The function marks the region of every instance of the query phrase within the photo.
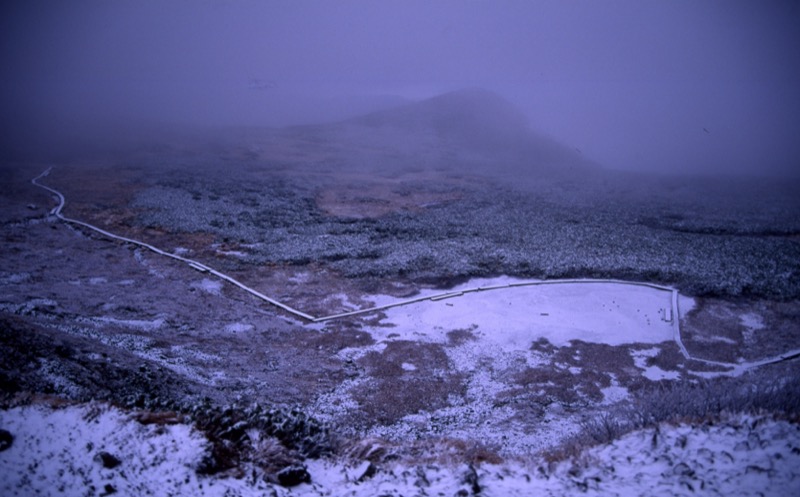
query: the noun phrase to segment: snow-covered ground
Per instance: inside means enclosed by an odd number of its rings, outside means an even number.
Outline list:
[[[408,461],[371,466],[366,461],[310,460],[305,463],[312,482],[288,488],[268,483],[250,471],[242,478],[197,475],[196,470],[209,445],[202,435],[186,425],[142,425],[128,413],[99,403],[57,408],[41,405],[14,408],[0,412],[0,428],[14,435],[12,444],[0,453],[0,494],[7,496],[49,495],[105,495],[284,496],[469,495],[498,496],[529,495],[561,496],[583,492],[589,495],[800,495],[800,429],[796,424],[764,417],[741,416],[691,425],[665,425],[628,434],[611,444],[591,448],[575,458],[549,465],[539,461],[486,464],[474,467],[444,463],[418,465]]]
[[[449,290],[455,297],[436,300],[426,300],[384,310],[384,317],[378,325],[365,327],[375,341],[372,346],[347,348],[338,353],[343,360],[355,361],[371,352],[382,353],[393,340],[442,344],[452,370],[463,376],[466,389],[464,399],[451,399],[445,407],[409,414],[393,424],[372,427],[368,435],[393,440],[412,439],[420,435],[421,427],[436,426],[435,420],[458,420],[445,425],[448,436],[481,441],[501,448],[509,453],[524,454],[546,450],[579,430],[582,413],[568,412],[557,402],[549,405],[535,429],[519,421],[519,410],[514,404],[498,402],[498,396],[514,387],[508,383],[509,372],[540,367],[562,367],[578,379],[582,368],[551,364],[551,355],[532,350],[531,345],[543,338],[555,346],[566,346],[572,340],[611,345],[637,344],[630,352],[641,374],[654,381],[665,378],[676,379],[680,373],[645,365],[647,358],[656,355],[662,345],[674,339],[671,290],[636,284],[592,281],[547,283],[503,276],[489,279],[473,279]],[[352,396],[372,380],[359,376],[345,381],[330,392],[319,397],[311,410],[316,417],[330,422],[343,417],[347,411],[360,408]],[[611,385],[602,389],[604,406],[627,399],[629,390],[612,380]],[[395,303],[397,298],[379,295],[362,297],[378,306]],[[422,366],[409,357],[401,366],[404,371],[413,371]],[[681,297],[680,313],[688,312],[694,304],[691,298]],[[442,292],[427,288],[419,297],[436,295]],[[463,339],[453,344],[453,333],[460,333]],[[436,427],[424,431],[423,435],[435,435]],[[653,344],[649,349],[638,350],[644,344]],[[471,293],[473,288],[493,288]]]
[[[404,339],[445,342],[449,331],[460,329],[473,329],[487,345],[505,348],[527,348],[532,340],[545,337],[553,345],[563,345],[574,339],[612,345],[631,343],[658,343],[673,340],[671,291],[640,285],[586,280],[582,282],[553,282],[544,285],[518,286],[468,293],[451,298],[416,303],[386,310],[385,333]],[[508,277],[498,277],[489,279],[473,279],[448,291],[453,294],[473,288],[536,283],[536,280],[524,280]],[[377,296],[372,298],[378,306],[392,303],[393,297]],[[692,300],[684,297],[682,307],[691,308]],[[427,289],[421,296],[438,293]]]

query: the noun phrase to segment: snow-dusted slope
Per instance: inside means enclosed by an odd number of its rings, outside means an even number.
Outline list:
[[[0,452],[0,495],[175,495],[220,496],[290,495],[300,496],[339,495],[365,496],[386,495],[472,495],[478,492],[483,496],[538,495],[569,495],[582,491],[589,495],[800,495],[800,428],[795,424],[763,417],[735,416],[713,423],[666,425],[631,433],[611,444],[590,449],[577,457],[548,467],[534,463],[510,462],[483,466],[419,465],[407,462],[377,467],[373,475],[367,463],[318,460],[305,462],[313,482],[289,489],[265,483],[264,479],[198,476],[195,470],[208,446],[202,436],[186,425],[142,425],[125,412],[99,403],[61,408],[42,406],[19,407],[0,412],[0,427],[15,436],[11,446]]]

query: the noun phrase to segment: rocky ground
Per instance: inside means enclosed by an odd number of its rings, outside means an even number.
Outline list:
[[[256,456],[253,430],[270,434],[274,463],[261,470],[267,482],[276,482],[280,471],[322,455],[365,460],[364,441],[379,441],[382,465],[394,457],[409,462],[435,452],[461,464],[496,464],[572,453],[571,447],[591,445],[673,417],[712,418],[724,409],[796,414],[797,361],[789,360],[741,374],[737,364],[773,357],[800,347],[800,209],[791,184],[676,178],[649,179],[613,174],[527,176],[519,185],[480,169],[481,160],[423,155],[418,167],[397,168],[405,159],[390,147],[360,152],[348,168],[346,146],[321,139],[318,130],[305,128],[293,131],[236,134],[212,146],[179,140],[155,148],[58,163],[45,182],[67,196],[65,215],[203,262],[270,296],[313,315],[324,315],[503,275],[516,278],[608,277],[676,286],[691,304],[681,317],[684,344],[693,357],[720,362],[715,364],[684,358],[674,341],[549,340],[537,335],[510,351],[478,341],[488,333],[503,333],[501,314],[496,328],[440,325],[436,339],[421,339],[403,327],[404,320],[389,311],[311,325],[189,266],[68,224],[48,215],[57,202],[29,181],[52,163],[7,163],[2,166],[0,290],[0,383],[3,407],[17,410],[53,397],[77,402],[102,401],[127,409],[170,414],[201,429],[211,444],[204,472],[238,477]],[[651,420],[635,420],[626,409],[646,405],[654,412]],[[594,420],[605,415],[620,420],[602,434]],[[656,405],[653,399],[666,390],[673,392],[673,405]],[[674,485],[700,485],[685,474]],[[750,395],[753,384],[772,396]],[[705,399],[696,405],[678,399]]]

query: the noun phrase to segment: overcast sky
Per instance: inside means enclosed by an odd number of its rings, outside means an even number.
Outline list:
[[[492,89],[515,103],[529,117],[532,127],[582,151],[588,157],[612,167],[719,171],[796,171],[800,169],[800,7],[799,1],[643,1],[284,1],[84,1],[31,1],[0,7],[3,127],[35,130],[47,123],[69,125],[68,116],[132,116],[208,124],[283,124],[339,117],[386,94],[418,99],[466,86]]]

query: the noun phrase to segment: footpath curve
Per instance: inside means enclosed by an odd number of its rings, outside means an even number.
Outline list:
[[[793,359],[800,356],[800,348],[775,357],[749,363],[727,363],[708,360],[691,356],[682,341],[680,327],[679,291],[673,287],[646,282],[639,282],[611,279],[567,279],[532,281],[470,288],[452,292],[447,292],[403,300],[369,308],[317,317],[303,312],[253,289],[230,276],[220,272],[198,261],[165,251],[145,242],[117,235],[85,222],[63,216],[62,211],[66,203],[64,195],[55,189],[40,183],[40,179],[49,176],[52,166],[31,180],[32,184],[55,195],[59,201],[58,205],[51,210],[49,214],[65,222],[91,230],[111,239],[117,240],[147,249],[157,254],[183,262],[195,270],[213,275],[268,303],[310,323],[318,323],[365,314],[425,301],[437,301],[460,296],[469,293],[482,292],[500,289],[530,286],[580,283],[585,284],[608,283],[648,287],[671,293],[671,318],[673,333],[673,338],[681,353],[687,359],[727,367],[732,367],[737,370],[745,370],[772,363]]]
[[[38,182],[39,179],[48,175],[52,168],[48,169],[32,180],[33,184],[56,195],[59,200],[59,205],[51,210],[50,214],[65,222],[81,226],[101,234],[106,237],[145,248],[156,253],[185,263],[196,270],[214,275],[269,303],[297,316],[309,321],[315,321],[314,317],[267,296],[245,285],[237,280],[202,263],[173,253],[167,252],[147,243],[114,234],[88,223],[66,217],[61,212],[65,205],[65,197],[59,191]]]

